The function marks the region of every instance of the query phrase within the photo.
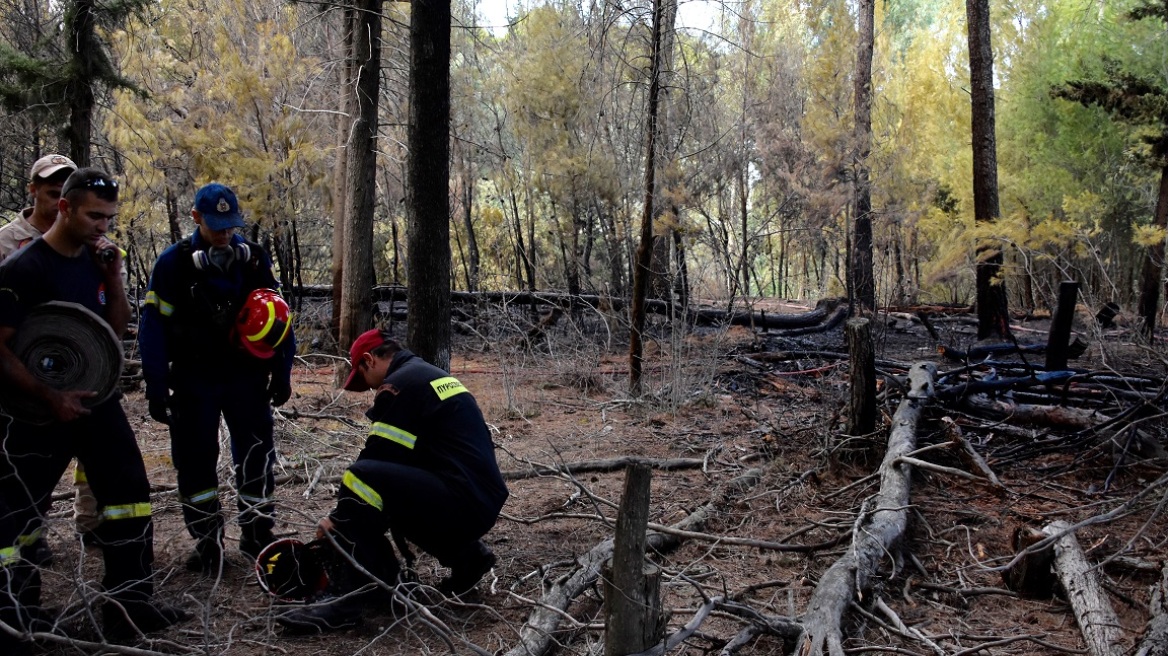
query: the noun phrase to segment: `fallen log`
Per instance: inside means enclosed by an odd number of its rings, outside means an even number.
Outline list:
[[[963,405],[970,410],[986,414],[999,419],[1009,419],[1012,423],[1046,427],[1080,430],[1090,429],[1110,420],[1108,416],[1099,413],[1095,410],[1062,406],[1045,406],[1014,403],[1000,399],[991,399],[987,396],[979,394],[963,398]]]
[[[884,308],[884,311],[890,312],[909,313],[915,314],[920,313],[925,313],[939,315],[969,315],[973,313],[973,306],[969,305],[951,305],[939,304],[929,305],[911,305],[891,306]]]
[[[765,370],[765,363],[782,362],[807,359],[840,360],[846,360],[851,356],[846,352],[812,350],[800,351],[783,351],[753,353],[749,357],[742,355],[735,356],[736,360],[752,367]],[[891,360],[876,359],[875,363],[878,368],[907,371],[911,367],[911,363]]]
[[[1075,372],[1064,370],[1052,372],[1039,372],[1029,375],[1014,377],[1002,377],[985,380],[971,380],[950,385],[938,385],[937,394],[939,399],[957,398],[979,393],[1021,389],[1059,384],[1075,376]]]
[[[646,311],[656,314],[683,317],[689,322],[698,325],[740,325],[763,329],[800,328],[822,324],[834,315],[843,299],[822,299],[814,309],[801,313],[777,313],[758,310],[725,310],[713,308],[688,308],[662,299],[646,299]],[[516,291],[451,291],[451,301],[456,304],[473,305],[485,303],[503,306],[550,306],[565,310],[569,310],[587,306],[606,312],[626,312],[627,302],[625,298],[603,295]],[[405,309],[399,305],[407,300],[408,289],[401,286],[375,286],[372,291],[373,301],[379,313],[399,319],[404,318]],[[290,295],[305,298],[331,298],[331,286],[318,286],[297,287]]]
[[[764,634],[774,635],[784,640],[785,645],[791,643],[799,637],[802,632],[802,626],[786,617],[766,616],[747,606],[719,596],[707,599],[690,620],[678,631],[650,649],[628,656],[664,656],[697,632],[704,620],[708,618],[712,611],[718,610],[747,619],[751,624],[725,645],[718,656],[729,656],[748,644],[754,637]]]
[[[972,347],[967,351],[947,346],[941,346],[937,349],[945,358],[952,361],[963,362],[974,360],[981,360],[991,356],[1000,355],[1022,354],[1029,355],[1041,355],[1047,352],[1047,344],[1025,344],[1001,343],[980,345]],[[1068,358],[1077,358],[1086,352],[1089,345],[1078,337],[1067,347],[1065,354]]]
[[[1126,650],[1121,647],[1123,632],[1118,619],[1099,582],[1093,567],[1087,560],[1068,522],[1056,521],[1044,527],[1043,533],[1048,536],[1063,534],[1054,543],[1055,560],[1054,570],[1071,606],[1090,653],[1096,656],[1121,656]]]
[[[663,459],[650,459],[633,456],[626,456],[617,458],[579,461],[557,465],[550,465],[528,461],[529,468],[520,470],[509,470],[501,472],[505,480],[515,480],[551,476],[562,474],[572,474],[620,471],[634,464],[642,463],[653,469],[665,471],[702,468],[708,461],[704,459],[685,458]]]
[[[822,576],[803,616],[804,633],[797,653],[803,656],[825,653],[835,656],[843,656],[841,623],[844,611],[852,601],[863,596],[882,559],[901,538],[907,524],[910,499],[911,467],[898,460],[915,450],[917,425],[923,407],[932,398],[935,367],[932,363],[916,363],[910,371],[910,389],[894,416],[886,454],[880,467],[881,485],[876,495],[863,505],[853,533],[853,544],[848,553],[835,562]]]
[[[803,327],[772,331],[768,331],[768,337],[791,337],[826,332],[839,326],[847,317],[849,313],[848,307],[845,305],[837,308],[824,320],[816,325],[808,325]],[[764,326],[769,329],[774,328],[774,326]]]

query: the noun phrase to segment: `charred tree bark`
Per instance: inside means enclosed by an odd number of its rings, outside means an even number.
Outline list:
[[[411,289],[408,299],[407,340],[412,350],[424,359],[443,369],[449,369],[451,343],[449,165],[451,0],[417,0],[411,4],[410,35],[410,117],[408,133],[409,161],[407,192],[407,214],[409,222],[407,275]]]
[[[348,160],[346,166],[348,183],[346,205],[348,220],[345,232],[344,262],[342,276],[343,284],[339,341],[343,349],[362,332],[372,327],[371,289],[374,279],[372,255],[377,123],[380,77],[381,0],[357,0],[351,17],[352,33],[350,61],[355,79],[355,93],[351,98],[349,140],[346,150]]]
[[[858,7],[859,21],[854,97],[855,178],[854,183],[855,199],[854,236],[850,271],[853,281],[854,301],[863,312],[872,312],[875,308],[875,289],[872,246],[873,237],[870,174],[868,163],[871,145],[871,74],[874,44],[874,0],[860,0]]]
[[[648,521],[652,472],[648,464],[636,463],[627,469],[625,488],[617,520],[611,575],[605,586],[605,615],[606,619],[605,656],[620,656],[645,650],[661,639],[664,626],[661,614],[660,583],[660,570],[645,563],[646,530]]]
[[[70,156],[79,167],[88,167],[91,163],[92,133],[93,115],[96,104],[96,98],[93,87],[96,79],[101,75],[99,59],[104,59],[105,55],[96,37],[94,12],[95,0],[76,0],[67,14],[66,23],[69,36],[71,73],[67,85],[66,98],[70,111],[66,134],[70,149]]]
[[[996,157],[995,114],[993,84],[993,54],[991,44],[989,0],[966,0],[972,112],[971,116],[974,202],[974,217],[977,224],[993,223],[1000,217]],[[979,339],[1007,337],[1010,333],[1006,289],[1001,274],[1003,255],[999,245],[984,240],[977,245],[976,270],[976,286]]]
[[[875,356],[872,339],[870,321],[864,317],[848,321],[846,329],[850,366],[850,397],[847,428],[847,434],[853,436],[870,434],[875,430],[877,413]]]
[[[824,573],[809,602],[803,621],[805,632],[796,653],[802,656],[809,656],[826,652],[832,656],[843,656],[841,623],[844,611],[850,603],[868,589],[870,580],[876,576],[879,563],[900,540],[906,528],[910,503],[911,466],[899,462],[900,458],[914,451],[917,439],[916,430],[923,406],[932,398],[935,366],[930,363],[917,363],[910,372],[910,390],[894,416],[886,454],[879,470],[881,485],[877,494],[864,503],[853,533],[853,543],[847,554],[841,558]]]
[[[1074,281],[1062,281],[1060,285],[1058,303],[1051,324],[1046,351],[1046,371],[1053,371],[1066,369],[1068,358],[1067,348],[1070,342],[1070,337],[1072,330],[1072,325],[1079,287],[1079,283]]]
[[[1142,267],[1140,279],[1140,294],[1138,306],[1138,312],[1143,333],[1148,336],[1152,335],[1156,326],[1159,303],[1165,251],[1164,239],[1160,239],[1156,244],[1148,247]],[[1162,230],[1168,229],[1168,166],[1161,168],[1161,175],[1155,211],[1154,225]]]
[[[656,168],[657,115],[659,106],[663,5],[666,0],[653,0],[653,26],[646,134],[646,148],[643,213],[634,269],[629,356],[630,362],[630,396],[639,397],[643,390],[643,334],[646,316],[645,305],[651,271],[653,237],[652,230]]]

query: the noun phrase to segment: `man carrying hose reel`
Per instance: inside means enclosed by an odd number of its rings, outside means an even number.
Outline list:
[[[21,633],[50,629],[54,620],[40,608],[40,572],[23,556],[24,537],[39,531],[54,488],[73,456],[85,465],[103,520],[93,533],[105,560],[103,616],[105,637],[122,641],[139,633],[159,630],[187,617],[183,611],[156,601],[153,594],[153,531],[148,481],[142,457],[116,391],[116,376],[106,399],[87,389],[57,389],[43,381],[55,365],[48,361],[26,362],[17,356],[14,346],[29,335],[21,328],[32,322],[37,310],[53,302],[64,302],[104,327],[121,355],[116,335],[123,334],[131,312],[122,281],[120,250],[104,236],[117,212],[118,183],[99,169],[80,169],[71,174],[62,187],[58,219],[48,231],[4,262],[0,271],[0,403],[6,411],[28,403],[38,408],[45,418],[4,420],[0,429],[0,620]],[[8,632],[0,630],[0,654],[18,654],[26,644]],[[80,352],[74,365],[83,369],[86,355]]]

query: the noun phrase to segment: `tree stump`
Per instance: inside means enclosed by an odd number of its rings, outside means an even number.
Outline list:
[[[847,434],[852,436],[869,434],[875,431],[877,414],[875,357],[870,324],[870,320],[866,318],[857,318],[847,321],[846,328],[847,341],[850,358],[850,396],[848,413]]]
[[[628,468],[625,489],[618,516],[614,541],[611,574],[604,582],[606,619],[605,656],[623,656],[644,651],[662,639],[664,632],[660,595],[660,571],[654,567],[646,567],[644,560],[650,496],[651,469],[646,463],[635,463]]]
[[[1052,549],[1047,548],[1027,555],[1021,559],[1014,566],[1002,571],[1003,581],[1007,588],[1026,598],[1046,599],[1053,595],[1054,579],[1052,568],[1054,555]],[[1012,548],[1016,554],[1039,542],[1046,537],[1043,532],[1031,527],[1017,526],[1012,535]]]
[[[1046,371],[1055,371],[1065,369],[1068,361],[1068,348],[1079,287],[1079,283],[1074,281],[1064,281],[1060,283],[1059,298],[1051,323],[1046,351]]]

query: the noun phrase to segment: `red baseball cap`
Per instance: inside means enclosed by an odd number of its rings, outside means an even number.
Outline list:
[[[384,338],[380,330],[372,329],[360,335],[353,343],[350,350],[350,362],[352,369],[342,389],[350,391],[365,391],[370,389],[363,377],[360,375],[359,364],[364,355],[385,342]]]

